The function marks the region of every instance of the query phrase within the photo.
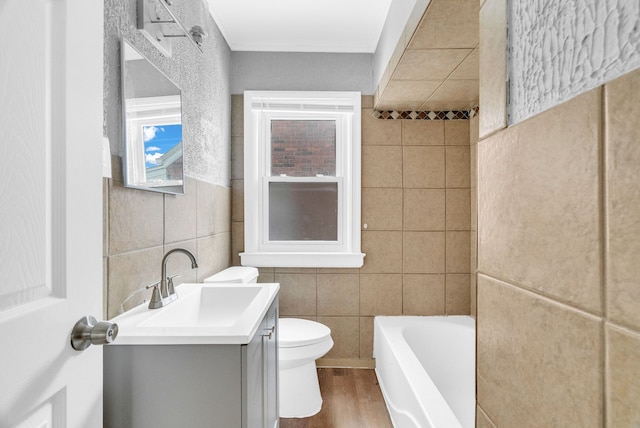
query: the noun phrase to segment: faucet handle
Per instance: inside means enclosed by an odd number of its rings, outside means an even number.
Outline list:
[[[167,285],[168,295],[172,295],[175,294],[175,287],[174,289],[173,279],[180,276],[179,274],[175,274],[177,275],[169,276],[167,279]]]
[[[156,288],[159,286],[160,282],[158,281],[154,281],[154,282],[150,284],[145,286],[145,289]]]
[[[149,303],[149,309],[155,309],[163,307],[163,302],[162,297],[160,293],[159,286],[159,282],[155,282],[145,287],[146,289],[153,288],[152,297]]]

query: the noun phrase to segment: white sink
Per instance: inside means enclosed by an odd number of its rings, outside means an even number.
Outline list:
[[[147,344],[243,344],[250,341],[269,307],[275,298],[279,289],[279,284],[186,284],[176,287],[178,299],[162,308],[149,310],[147,302],[113,319],[119,325],[119,335],[114,344],[118,345]]]
[[[154,327],[167,327],[230,326],[236,323],[243,317],[253,301],[264,288],[259,286],[242,287],[234,286],[221,286],[217,287],[207,286],[198,287],[199,292],[194,292],[173,302],[166,307],[159,310],[153,310],[158,313],[140,324],[141,326]]]

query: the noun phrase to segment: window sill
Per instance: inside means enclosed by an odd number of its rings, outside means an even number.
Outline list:
[[[270,253],[266,252],[256,252],[250,253],[244,252],[240,254],[242,266],[265,267],[281,267],[336,268],[362,268],[365,255],[364,253],[324,253],[316,252],[310,253],[274,252]]]

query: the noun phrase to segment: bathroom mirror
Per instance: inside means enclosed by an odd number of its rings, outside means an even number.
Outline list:
[[[123,39],[121,53],[123,120],[124,136],[123,165],[124,183],[126,187],[173,194],[184,194],[183,175],[183,159],[181,105],[181,89],[175,84],[129,43]]]

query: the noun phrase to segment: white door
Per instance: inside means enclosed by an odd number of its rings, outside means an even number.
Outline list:
[[[76,321],[85,315],[102,316],[102,189],[101,185],[103,1],[81,0],[0,0],[0,427],[99,427],[102,423],[102,347],[92,346],[82,353],[70,347],[70,332]]]

